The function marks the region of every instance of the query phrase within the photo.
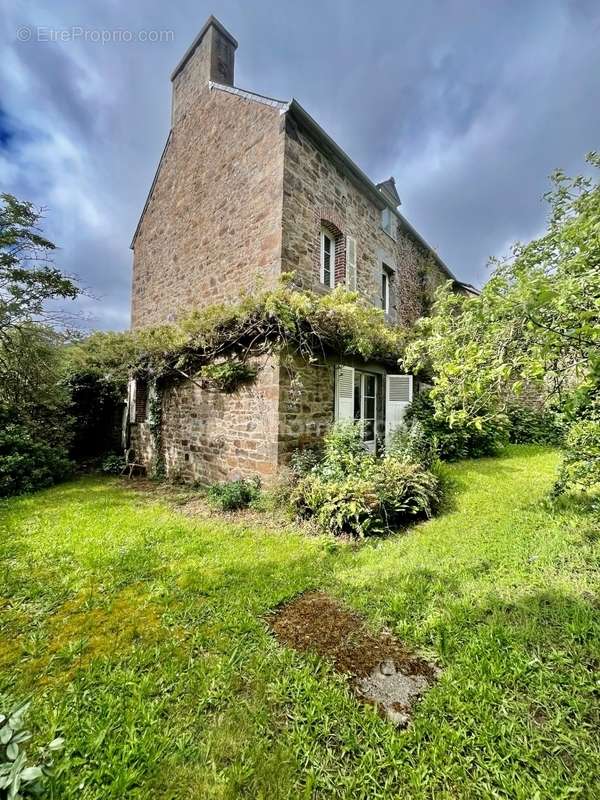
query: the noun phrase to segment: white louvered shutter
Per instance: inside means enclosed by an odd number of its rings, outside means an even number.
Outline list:
[[[344,420],[351,421],[354,419],[354,368],[346,366],[340,365],[336,368],[335,391],[335,417],[336,421]]]
[[[134,424],[136,421],[136,379],[130,379],[128,385],[128,400],[129,422]]]
[[[413,395],[413,375],[386,375],[386,444],[389,444],[390,438],[394,431],[402,425],[405,413],[408,406],[412,401]]]
[[[348,236],[346,239],[346,286],[348,290],[355,291],[357,286],[357,268],[356,245],[356,240],[352,237]]]

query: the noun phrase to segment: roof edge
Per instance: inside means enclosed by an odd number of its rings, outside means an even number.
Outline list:
[[[149,190],[134,233],[130,245],[130,249],[133,250],[135,242],[137,236],[143,219],[151,198],[168,146],[172,137],[173,132],[172,128],[169,132],[158,163],[151,185]]]

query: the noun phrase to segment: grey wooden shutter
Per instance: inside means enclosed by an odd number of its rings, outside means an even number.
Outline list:
[[[390,438],[394,432],[402,425],[405,413],[408,406],[412,402],[413,394],[413,375],[386,375],[386,444],[389,444]]]
[[[349,421],[353,421],[354,417],[354,368],[342,365],[336,366],[335,385],[335,420],[338,421],[344,420]]]

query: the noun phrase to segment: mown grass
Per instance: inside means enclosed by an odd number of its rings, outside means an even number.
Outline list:
[[[41,743],[61,733],[67,747],[49,795],[54,798],[404,798],[600,798],[598,683],[600,644],[596,527],[574,503],[551,512],[541,501],[553,478],[558,454],[537,447],[513,447],[501,458],[459,463],[447,468],[456,485],[453,508],[440,517],[397,536],[359,546],[219,521],[190,519],[116,481],[87,478],[0,506],[0,693],[17,700],[30,695],[37,740]],[[262,617],[270,609],[303,590],[321,588],[361,611],[374,626],[387,625],[410,645],[435,657],[444,670],[441,680],[419,704],[411,729],[399,732],[352,698],[344,681],[327,664],[280,647],[268,633]]]

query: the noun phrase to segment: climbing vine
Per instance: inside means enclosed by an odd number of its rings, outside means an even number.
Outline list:
[[[166,475],[166,468],[164,455],[162,431],[162,418],[163,414],[162,401],[162,394],[158,389],[156,381],[153,381],[149,387],[148,402],[148,412],[147,419],[149,432],[152,439],[153,449],[153,461],[151,469],[151,476],[161,481]]]
[[[326,295],[293,289],[286,280],[277,288],[241,298],[236,304],[219,304],[194,312],[177,324],[121,333],[96,333],[70,348],[69,357],[73,371],[96,371],[125,386],[129,374],[157,381],[191,380],[205,388],[232,392],[242,383],[252,381],[256,374],[256,359],[283,350],[297,354],[310,363],[329,355],[358,357],[367,360],[376,359],[396,363],[402,354],[406,335],[405,328],[386,325],[382,311],[341,286]]]

